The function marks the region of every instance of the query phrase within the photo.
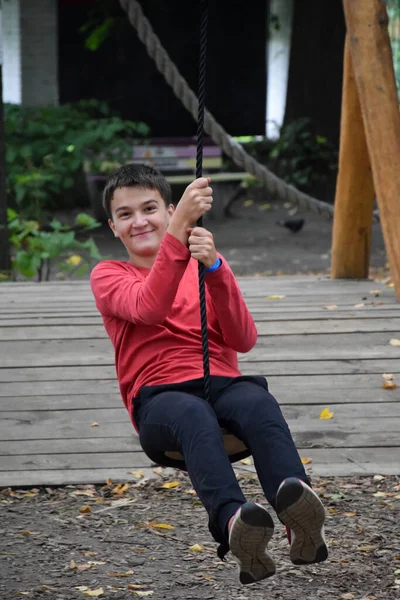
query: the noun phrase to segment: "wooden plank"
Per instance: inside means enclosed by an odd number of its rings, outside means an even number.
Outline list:
[[[92,396],[65,396],[47,397],[47,402],[39,397],[31,398],[27,401],[22,401],[17,409],[15,399],[2,398],[0,416],[8,424],[15,421],[17,425],[21,421],[32,425],[39,424],[50,419],[57,424],[92,423],[104,424],[125,422],[127,411],[119,397],[100,396],[97,403],[97,396]],[[390,417],[400,417],[400,392],[395,390],[391,391],[383,391],[378,402],[341,402],[341,398],[334,389],[330,391],[332,402],[324,403],[319,402],[307,403],[298,402],[292,403],[289,395],[279,390],[278,399],[284,415],[288,421],[318,422],[322,410],[329,404],[334,414],[332,425],[347,419],[384,419]],[[387,401],[388,397],[392,397],[392,401]]]
[[[375,320],[377,321],[385,319],[399,318],[400,312],[398,308],[388,309],[379,306],[380,310],[359,309],[353,310],[342,310],[339,306],[337,310],[327,312],[326,310],[310,311],[305,310],[301,312],[297,312],[293,310],[287,311],[256,309],[252,309],[253,317],[256,323],[270,322],[303,321],[366,320]],[[44,312],[41,316],[27,315],[22,314],[14,317],[0,316],[0,328],[6,328],[26,326],[48,326],[53,325],[58,326],[99,325],[103,326],[103,322],[100,315],[77,316],[73,313],[54,316]]]
[[[374,206],[374,187],[361,110],[349,46],[349,37],[347,33],[345,41],[340,138],[339,169],[336,190],[334,220],[333,224],[332,263],[331,271],[333,279],[343,278],[358,279],[367,278],[369,272],[373,206]]]
[[[101,339],[108,338],[103,325],[45,325],[27,326],[8,328],[3,328],[0,324],[0,341],[25,340],[44,340],[73,339],[77,340],[82,339]]]
[[[363,449],[358,451],[353,449],[348,454],[342,449],[336,449],[320,450],[316,449],[306,450],[314,462],[307,469],[311,476],[372,475],[378,474],[387,475],[398,475],[398,466],[400,462],[400,448],[394,448],[389,451],[384,448]],[[0,472],[0,487],[19,487],[24,486],[29,487],[45,485],[63,485],[83,483],[104,483],[110,478],[115,482],[124,482],[137,481],[132,472],[138,468],[148,469],[151,464],[149,460],[147,468],[140,464],[134,465],[130,468],[103,468],[59,470],[13,471],[6,471]],[[245,467],[239,463],[235,463],[235,472],[254,472],[254,467]],[[132,456],[139,457],[141,453],[136,453]],[[146,473],[152,473],[149,469]]]
[[[307,274],[307,275],[251,276],[240,276],[237,278],[242,289],[247,290],[252,290],[261,286],[268,288],[272,286],[288,289],[295,289],[308,290],[313,288],[321,290],[328,289],[334,289],[341,291],[356,289],[363,291],[368,290],[371,283],[376,283],[377,285],[384,286],[382,282],[339,280],[331,280],[328,275],[321,275]],[[82,280],[58,281],[52,281],[39,283],[35,282],[2,282],[0,289],[0,296],[9,296],[16,295],[21,292],[29,293],[30,296],[43,295],[47,293],[66,294],[70,295],[80,293],[91,294],[90,284],[88,279],[80,279]]]
[[[337,297],[316,302],[307,302],[304,298],[301,302],[283,301],[262,299],[246,299],[246,303],[251,313],[278,314],[293,313],[293,312],[326,314],[327,318],[340,312],[352,312],[352,316],[356,318],[367,312],[378,316],[386,311],[393,311],[393,317],[398,313],[398,305],[394,297],[386,298],[379,297],[372,299],[361,296],[346,302],[339,302]],[[77,303],[72,311],[70,305],[63,307],[59,305],[47,306],[43,304],[34,307],[9,307],[0,309],[0,319],[19,318],[28,318],[81,317],[101,318],[95,307],[82,306]],[[333,305],[337,308],[329,310]],[[361,303],[365,305],[360,308]]]
[[[281,405],[358,404],[379,404],[389,402],[395,403],[400,401],[400,387],[393,390],[382,390],[382,375],[368,377],[369,386],[363,382],[358,383],[345,376],[345,380],[339,380],[340,376],[307,376],[303,377],[289,376],[280,380],[273,377],[268,378],[270,392],[275,396]],[[8,384],[3,384],[0,394],[0,411],[48,410],[60,410],[119,407],[123,406],[116,382],[97,382],[97,385],[90,383],[85,385],[79,382],[65,382],[60,389],[56,382],[44,382],[45,385],[38,385],[32,394],[28,392],[32,385],[28,383]],[[400,382],[400,374],[394,377]],[[362,376],[352,375],[353,378]]]
[[[275,336],[259,336],[256,348],[249,353],[241,356],[243,362],[254,360],[261,361],[316,360],[339,359],[396,358],[400,357],[400,348],[389,344],[391,337],[400,337],[389,333],[373,332],[374,333],[340,334],[324,334],[312,336],[288,335],[282,338]],[[79,354],[77,354],[76,340],[44,340],[14,341],[0,342],[0,354],[2,358],[1,367],[19,367],[27,364],[34,366],[88,365],[92,364],[101,365],[113,364],[113,351],[111,343],[108,339],[91,339],[79,341]]]
[[[105,469],[101,468],[95,469],[86,469],[84,468],[72,470],[46,470],[11,472],[0,472],[0,487],[32,487],[49,485],[56,486],[61,486],[73,484],[99,484],[106,483],[110,477],[115,483],[120,482],[133,482],[137,481],[132,472],[137,469],[143,469],[144,458],[140,458],[140,464],[134,465],[129,469],[125,468],[119,469]],[[147,467],[151,467],[151,461],[148,459]],[[139,458],[139,452],[136,456]]]
[[[259,335],[273,336],[310,334],[388,332],[400,332],[400,316],[396,318],[386,319],[384,321],[371,319],[367,320],[356,319],[340,320],[275,321],[265,322],[256,322]],[[28,341],[32,340],[101,339],[108,338],[103,325],[43,325],[25,326],[6,328],[0,327],[0,342],[23,340]]]
[[[385,372],[396,373],[400,371],[398,359],[357,359],[305,361],[265,361],[249,360],[247,356],[239,357],[240,371],[245,375],[260,375],[265,376],[270,380],[271,376],[287,378],[294,375],[311,376],[315,375],[372,374],[380,375]],[[46,381],[55,383],[60,390],[59,382],[74,379],[79,382],[115,381],[115,368],[113,362],[108,365],[65,366],[0,368],[0,384],[6,382],[17,385],[21,382],[32,383],[32,394],[38,382]]]
[[[343,3],[351,56],[362,113],[377,199],[385,245],[398,300],[400,300],[400,212],[399,208],[400,182],[399,178],[400,168],[400,115],[390,40],[387,27],[388,19],[385,3],[375,0],[345,0]]]
[[[4,441],[8,440],[61,439],[93,437],[97,438],[113,436],[118,437],[128,437],[132,429],[127,411],[123,408],[73,411],[10,411],[1,413],[0,434],[0,439]],[[287,416],[291,430],[295,433],[302,433],[309,432],[311,437],[315,432],[322,433],[326,432],[338,436],[359,431],[371,432],[398,432],[400,427],[400,417],[378,417],[379,411],[375,411],[369,418],[364,416],[353,417],[353,413],[362,413],[363,405],[349,405],[362,410],[347,411],[347,417],[345,410],[340,411],[342,416],[337,415],[337,405],[334,409],[335,418],[328,421],[319,419],[314,410],[314,419],[309,415],[292,419]],[[293,407],[282,407],[284,414],[291,410],[293,415]],[[391,407],[395,407],[397,403],[388,403]],[[99,426],[91,426],[95,421]]]
[[[347,302],[356,301],[361,298],[373,300],[378,296],[383,299],[395,301],[394,291],[390,288],[380,286],[375,282],[369,284],[369,290],[363,291],[357,288],[341,293],[334,289],[319,290],[318,289],[301,292],[299,289],[287,290],[280,288],[266,288],[259,286],[253,290],[249,291],[241,290],[246,301],[259,300],[263,299],[270,304],[284,304],[290,301],[297,304],[330,302],[335,299],[340,303]],[[43,294],[33,298],[22,295],[14,298],[6,297],[0,299],[0,307],[2,310],[14,308],[30,308],[37,305],[56,308],[61,307],[69,308],[73,305],[74,307],[79,306],[83,308],[91,308],[96,309],[94,297],[81,294],[70,297],[66,295],[57,296],[53,294],[47,296]],[[285,296],[282,298],[276,298],[270,297],[276,295]],[[370,293],[376,290],[380,293]]]
[[[138,437],[132,428],[131,436],[124,437],[78,438],[58,439],[56,443],[52,440],[37,439],[20,441],[0,441],[0,456],[7,456],[41,454],[80,454],[124,452],[129,453],[141,451]],[[399,438],[397,432],[351,432],[347,433],[335,432],[306,432],[292,432],[297,447],[300,451],[318,448],[341,448],[345,449],[358,448],[383,448],[387,447],[394,448],[399,447]]]
[[[80,469],[83,464],[85,469],[97,469],[100,464],[102,469],[124,468],[128,470],[139,467],[145,466],[149,466],[150,461],[141,450],[134,452],[106,452],[95,453],[51,454],[35,454],[11,456],[3,456],[1,462],[0,472],[11,471],[61,470]]]
[[[117,379],[112,379],[72,380],[63,381],[62,385],[55,379],[51,381],[46,380],[30,381],[5,382],[1,384],[0,393],[0,407],[4,408],[12,403],[16,404],[19,400],[21,405],[29,401],[29,407],[38,406],[55,406],[58,402],[64,406],[69,402],[74,403],[79,402],[79,398],[85,403],[84,397],[91,398],[96,397],[95,403],[98,407],[98,402],[105,400],[109,398],[112,403],[116,397],[120,398]],[[77,395],[77,399],[73,398]],[[43,400],[42,404],[39,403]]]

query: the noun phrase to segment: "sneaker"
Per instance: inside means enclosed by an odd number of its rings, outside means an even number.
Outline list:
[[[265,508],[258,504],[247,502],[237,511],[233,519],[229,532],[229,543],[230,549],[238,564],[239,568],[239,579],[242,584],[248,584],[253,583],[274,575],[276,570],[274,562],[267,551],[267,546],[273,534],[274,528],[274,524],[272,518]]]
[[[290,532],[289,539],[290,547],[290,560],[296,565],[303,565],[323,562],[327,559],[328,555],[324,534],[325,510],[317,494],[299,478],[287,478],[279,487],[276,499],[276,510],[278,517]]]

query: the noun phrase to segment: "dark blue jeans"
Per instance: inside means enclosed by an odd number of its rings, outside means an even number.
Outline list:
[[[230,518],[246,500],[242,492],[224,447],[220,428],[224,427],[244,442],[251,452],[259,480],[267,500],[274,507],[276,493],[281,482],[288,477],[297,477],[309,483],[289,429],[276,400],[269,392],[265,378],[244,376],[235,378],[211,376],[211,403],[206,402],[203,397],[203,378],[182,383],[158,386],[148,386],[141,388],[139,398],[135,399],[135,418],[138,426],[140,443],[147,456],[156,463],[169,466],[171,462],[165,459],[165,451],[178,451],[183,455],[191,482],[209,516],[209,529],[215,540],[224,546],[227,546],[227,525]]]

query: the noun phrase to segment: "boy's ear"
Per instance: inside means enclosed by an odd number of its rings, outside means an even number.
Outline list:
[[[113,232],[115,237],[119,237],[118,233],[116,231],[114,223],[112,220],[113,219],[108,219],[108,224],[111,229]]]
[[[175,210],[175,206],[171,203],[171,205],[170,203],[167,209],[167,213],[168,211],[169,216],[172,216]]]

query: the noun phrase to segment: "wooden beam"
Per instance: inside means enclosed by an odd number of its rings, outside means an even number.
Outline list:
[[[362,279],[368,277],[369,270],[374,192],[374,187],[360,104],[350,54],[348,37],[346,35],[344,58],[339,167],[336,191],[334,220],[333,226],[331,275],[333,279],[341,278]]]
[[[387,25],[388,19],[385,4],[380,0],[343,0],[349,42],[349,46],[362,113],[367,143],[377,197],[384,239],[397,297],[400,301],[400,123],[400,114],[394,72],[392,53]]]

